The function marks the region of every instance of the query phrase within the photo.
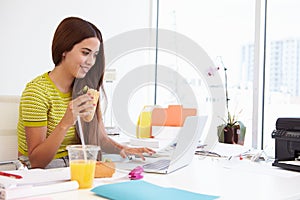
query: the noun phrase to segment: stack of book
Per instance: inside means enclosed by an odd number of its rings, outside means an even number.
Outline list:
[[[54,193],[78,189],[79,187],[78,182],[70,180],[70,175],[69,168],[57,168],[55,169],[50,169],[46,170],[42,169],[20,170],[0,172],[0,200],[7,200],[12,199],[29,197]]]

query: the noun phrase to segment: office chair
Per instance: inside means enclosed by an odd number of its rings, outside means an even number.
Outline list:
[[[0,95],[0,170],[13,170],[18,169],[19,165],[18,159],[18,151],[17,130],[18,114],[20,97],[18,96]]]

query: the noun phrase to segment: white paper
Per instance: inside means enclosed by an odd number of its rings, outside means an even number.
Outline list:
[[[0,176],[0,184],[4,185],[5,188],[0,191],[1,195],[0,196],[0,200],[5,199],[10,199],[27,197],[40,195],[72,190],[76,190],[80,187],[76,181],[70,181],[70,170],[69,166],[64,168],[46,169],[37,169],[23,170],[7,171],[8,173],[20,175],[24,178],[20,179],[15,179],[3,176]]]
[[[11,188],[6,190],[5,193],[5,199],[9,200],[10,199],[21,198],[33,196],[49,194],[66,191],[75,190],[79,188],[79,185],[77,181],[65,181],[67,182],[63,182],[52,184],[40,186],[33,186],[27,185],[23,186],[19,186],[15,188]],[[2,200],[1,197],[0,198]]]
[[[152,148],[159,148],[159,141],[155,139],[149,138],[145,139],[131,138],[130,139],[130,145],[134,146],[138,146]]]
[[[39,169],[21,170],[7,171],[8,173],[20,175],[24,178],[20,179],[15,179],[3,176],[0,176],[0,183],[4,185],[6,188],[10,186],[13,187],[17,186],[30,185],[38,186],[61,182],[69,181],[70,179],[70,168],[68,167],[63,167],[65,168],[44,169]]]

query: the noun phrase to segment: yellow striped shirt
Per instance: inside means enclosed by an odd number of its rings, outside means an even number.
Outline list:
[[[18,135],[18,151],[24,155],[28,156],[28,150],[26,140],[25,127],[36,127],[47,126],[47,137],[51,134],[64,115],[68,105],[72,97],[71,93],[62,93],[54,84],[49,77],[48,73],[39,76],[27,84],[25,89],[22,94],[19,110]],[[65,137],[59,149],[54,158],[59,158],[67,155],[66,146],[72,144],[78,144],[79,142],[76,136],[75,131],[75,126],[72,126],[67,132]]]

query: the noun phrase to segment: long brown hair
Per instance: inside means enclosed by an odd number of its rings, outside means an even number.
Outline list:
[[[100,47],[99,52],[97,56],[96,61],[90,72],[91,73],[97,70],[99,77],[94,77],[92,81],[97,83],[91,85],[97,88],[102,86],[104,74],[105,67],[104,52],[102,35],[99,29],[93,24],[87,21],[77,17],[68,17],[61,21],[56,30],[53,38],[52,45],[52,59],[55,65],[56,66],[60,64],[63,57],[63,53],[71,51],[74,46],[79,43],[85,39],[93,37],[97,37],[100,42]]]
[[[103,80],[105,68],[104,50],[103,43],[102,35],[99,29],[92,23],[77,17],[68,17],[61,21],[56,30],[54,36],[52,44],[52,57],[55,67],[61,63],[64,52],[68,52],[72,50],[73,46],[87,38],[96,37],[99,39],[100,43],[99,53],[98,53],[95,64],[89,71],[84,78],[75,78],[73,85],[72,98],[74,99],[80,95],[84,85],[94,89],[101,90],[104,98],[106,100],[105,92],[103,86]],[[101,114],[100,106],[98,103],[96,112],[100,113],[100,115],[95,115],[92,121],[87,123],[82,120],[82,126],[86,144],[95,144],[100,146],[99,135],[99,121],[102,115]],[[78,126],[76,126],[77,134],[78,132]]]

